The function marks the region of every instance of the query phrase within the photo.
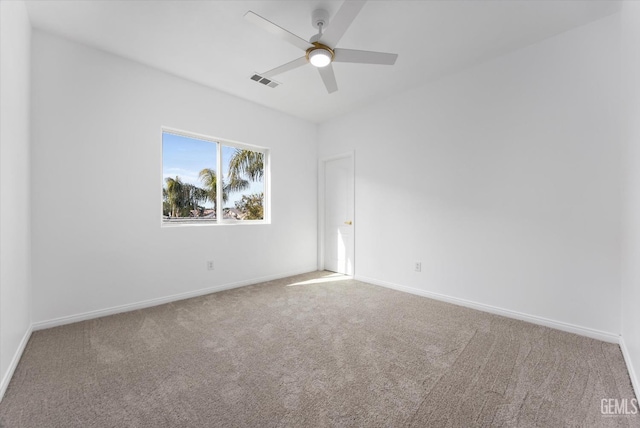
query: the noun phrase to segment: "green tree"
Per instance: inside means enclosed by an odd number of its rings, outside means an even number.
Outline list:
[[[167,177],[165,180],[166,186],[163,190],[163,213],[173,218],[190,216],[192,210],[201,211],[200,203],[206,201],[207,197],[207,191],[191,184],[185,183],[177,176],[175,178]]]
[[[250,187],[250,182],[262,181],[264,177],[264,154],[259,152],[245,149],[235,149],[234,153],[229,161],[228,170],[229,185],[228,186],[229,191],[242,191]],[[243,195],[240,201],[235,202],[236,208],[244,214],[244,219],[249,220],[258,220],[264,218],[264,209],[263,205],[264,193],[259,194]]]
[[[250,181],[257,181],[262,179],[264,175],[264,156],[262,153],[241,149],[236,149],[229,162],[228,169],[227,182],[222,181],[222,199],[223,203],[228,202],[229,193],[242,191],[246,189],[250,186]],[[213,209],[217,211],[217,192],[218,178],[216,173],[213,169],[205,168],[200,171],[199,178],[203,184],[206,197],[213,205]]]
[[[235,151],[229,162],[229,181],[239,188],[233,190],[243,190],[249,187],[249,181],[261,181],[264,175],[264,154],[259,152],[243,149],[235,149]]]
[[[165,179],[166,185],[163,195],[166,195],[166,201],[169,207],[169,217],[179,217],[181,209],[185,206],[185,195],[184,184],[177,175],[175,178],[168,177]]]
[[[205,208],[199,205],[204,202],[208,199],[208,194],[206,190],[196,186],[190,184],[186,184],[188,202],[189,208],[200,212]]]
[[[244,219],[249,220],[262,220],[264,217],[264,209],[263,204],[264,196],[263,192],[258,194],[243,195],[240,201],[235,202],[235,207],[245,215]]]
[[[199,178],[202,182],[205,188],[206,197],[211,203],[212,201],[214,212],[217,208],[217,176],[215,171],[209,168],[205,168],[199,172]],[[225,186],[223,181],[223,193],[222,198],[225,203],[228,199],[228,195],[229,189]]]

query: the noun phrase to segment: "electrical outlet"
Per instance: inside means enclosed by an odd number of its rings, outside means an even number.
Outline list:
[[[208,261],[207,262],[207,269],[210,270],[214,270],[214,261],[212,260]]]
[[[415,272],[421,272],[421,262],[415,262],[414,269]]]

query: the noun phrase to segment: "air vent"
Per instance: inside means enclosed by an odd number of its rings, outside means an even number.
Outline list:
[[[262,76],[256,73],[250,77],[250,79],[257,82],[269,87],[274,88],[280,85],[280,83]]]

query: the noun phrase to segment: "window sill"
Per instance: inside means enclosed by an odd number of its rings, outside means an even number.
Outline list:
[[[244,221],[224,220],[219,222],[215,220],[203,220],[186,219],[184,220],[175,220],[169,221],[161,220],[161,228],[177,228],[193,226],[199,227],[206,226],[238,226],[261,225],[267,225],[272,223],[267,220],[252,220]]]

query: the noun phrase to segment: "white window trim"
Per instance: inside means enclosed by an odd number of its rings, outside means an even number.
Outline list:
[[[271,206],[270,165],[270,152],[269,148],[239,142],[222,138],[218,138],[197,133],[164,126],[161,128],[160,139],[162,142],[162,134],[167,133],[183,137],[205,141],[216,144],[216,171],[222,173],[222,145],[242,149],[250,150],[262,153],[264,156],[264,173],[263,177],[264,195],[263,205],[264,211],[264,220],[250,220],[242,221],[227,219],[223,219],[223,204],[221,200],[217,201],[216,206],[216,220],[190,220],[186,219],[182,222],[178,223],[170,223],[163,221],[162,208],[163,199],[162,192],[165,183],[161,179],[160,196],[160,222],[162,228],[174,228],[198,226],[240,226],[263,225],[271,223]],[[222,179],[217,180],[217,195],[222,195]],[[162,148],[161,149],[160,175],[162,176],[163,167]]]

